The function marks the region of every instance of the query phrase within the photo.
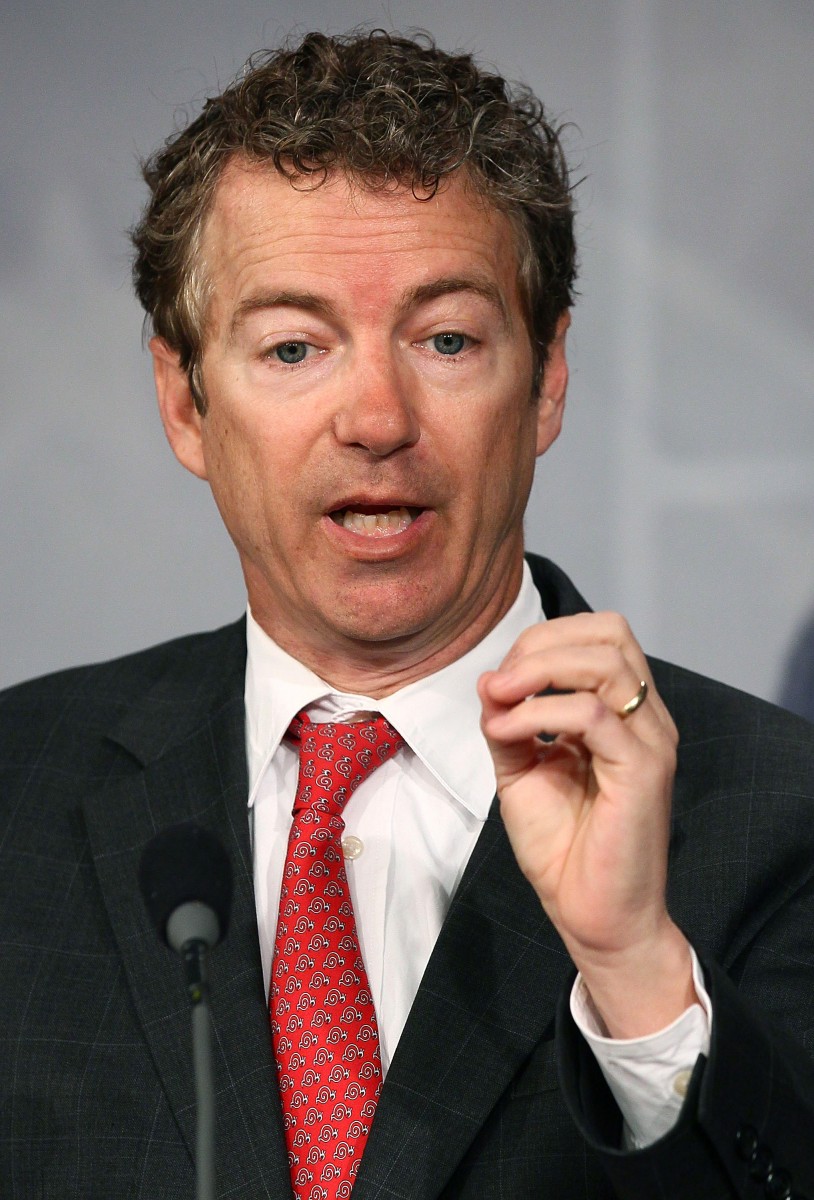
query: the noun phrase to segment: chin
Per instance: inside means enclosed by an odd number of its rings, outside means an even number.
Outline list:
[[[430,598],[426,596],[417,597],[415,587],[407,589],[392,586],[385,589],[375,589],[375,595],[359,594],[357,590],[344,597],[336,597],[337,603],[325,616],[327,626],[346,639],[369,646],[377,644],[397,644],[414,639],[423,640],[422,635],[431,636],[442,621],[444,613],[449,611],[449,604],[427,602]]]
[[[340,638],[372,648],[376,646],[396,647],[413,639],[420,639],[421,632],[427,628],[429,623],[420,619],[405,619],[405,614],[399,614],[398,619],[393,619],[393,615],[379,611],[366,618],[361,612],[346,620],[338,623],[336,614],[332,614],[332,628]]]

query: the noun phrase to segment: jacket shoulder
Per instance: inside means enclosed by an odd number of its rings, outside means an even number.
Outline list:
[[[798,745],[803,753],[814,748],[814,726],[805,719],[771,703],[726,684],[677,665],[655,658],[648,659],[657,688],[678,727],[682,743],[687,746],[721,738],[755,738],[785,742],[791,746]]]
[[[16,792],[18,784],[29,788],[34,780],[63,776],[67,788],[69,778],[102,778],[111,770],[115,751],[107,736],[134,708],[152,715],[169,727],[206,698],[207,702],[240,689],[245,660],[245,621],[240,621],[211,632],[186,636],[108,661],[71,668],[23,682],[0,692],[0,769],[6,797]]]
[[[220,660],[226,652],[233,656],[236,649],[245,647],[245,618],[217,629],[183,636],[112,659],[64,669],[20,682],[0,691],[0,724],[65,705],[102,703],[108,711],[119,703],[129,704],[134,696],[155,686],[169,676],[199,676],[211,673],[213,659]]]
[[[677,918],[687,928],[698,951],[727,963],[743,950],[744,938],[755,937],[794,892],[804,893],[811,883],[814,859],[814,725],[770,703],[683,668],[656,660],[651,663],[655,683],[679,731],[678,760],[674,789],[670,887],[671,904]],[[687,914],[705,913],[701,925],[691,923]]]

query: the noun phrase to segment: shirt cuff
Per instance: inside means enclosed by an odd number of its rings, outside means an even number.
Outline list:
[[[709,1052],[712,1018],[711,1001],[705,988],[698,958],[691,947],[694,986],[700,1002],[692,1005],[666,1028],[645,1037],[630,1039],[614,1039],[603,1035],[601,1025],[582,976],[578,975],[571,992],[570,1005],[572,1018],[591,1049],[624,1119],[623,1144],[625,1149],[641,1149],[656,1141],[670,1130],[678,1119],[691,1074],[698,1056]]]

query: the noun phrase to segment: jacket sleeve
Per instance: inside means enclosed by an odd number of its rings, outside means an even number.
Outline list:
[[[624,1152],[621,1147],[621,1117],[591,1053],[571,1019],[566,998],[561,1001],[558,1017],[558,1047],[560,1079],[567,1105],[580,1132],[595,1153],[620,1200],[636,1200],[643,1196],[658,1196],[670,1200],[810,1200],[814,1195],[814,1064],[806,1047],[772,1026],[716,963],[703,966],[714,1009],[710,1057],[698,1059],[679,1119],[667,1135],[643,1150]],[[800,963],[799,990],[809,995],[809,1016],[814,1015],[814,990],[805,965]],[[814,931],[814,911],[809,915]]]

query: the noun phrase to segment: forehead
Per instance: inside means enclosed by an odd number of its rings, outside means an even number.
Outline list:
[[[268,285],[270,274],[280,286],[310,278],[318,288],[341,289],[348,298],[375,284],[371,304],[385,301],[388,287],[420,286],[445,273],[456,276],[468,271],[493,279],[510,308],[517,298],[517,259],[513,229],[508,219],[476,193],[462,173],[445,181],[434,196],[420,200],[406,187],[375,191],[336,173],[314,187],[306,180],[293,183],[270,167],[237,161],[228,165],[218,185],[202,239],[202,253],[216,309],[233,307],[254,288]]]

